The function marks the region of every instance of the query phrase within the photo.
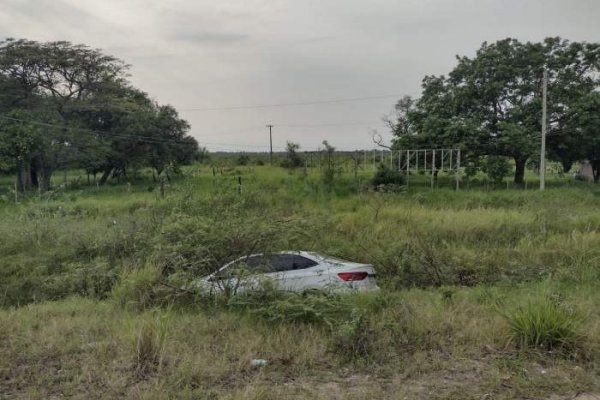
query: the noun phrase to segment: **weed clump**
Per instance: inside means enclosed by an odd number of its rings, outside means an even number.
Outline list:
[[[160,271],[156,268],[150,266],[124,273],[119,283],[113,288],[112,297],[116,304],[127,309],[143,309],[151,304],[155,287],[160,278]]]
[[[137,375],[141,377],[145,377],[159,370],[164,363],[165,353],[165,347],[170,326],[170,314],[161,315],[151,315],[143,319],[138,323],[129,322],[129,341],[133,355],[133,366]]]
[[[350,315],[349,308],[338,296],[330,294],[317,292],[305,295],[289,293],[283,293],[273,288],[268,288],[242,295],[234,296],[227,303],[228,308],[237,311],[243,311],[263,322],[274,324],[308,324],[332,328]]]
[[[420,326],[414,311],[410,306],[402,301],[400,302],[384,293],[373,296],[366,296],[367,303],[352,309],[349,318],[341,322],[332,333],[331,340],[331,350],[347,362],[369,364],[376,363],[380,364],[386,362],[402,353],[409,353],[423,347],[431,347],[429,332]]]
[[[556,297],[541,296],[529,301],[525,307],[521,306],[509,311],[501,312],[510,327],[509,339],[517,344],[521,348],[527,349],[558,350],[572,350],[580,346],[583,338],[579,331],[581,321],[574,311],[569,309]]]
[[[379,165],[377,170],[371,181],[371,185],[375,190],[392,191],[391,189],[396,189],[404,185],[405,181],[404,176],[398,171],[392,169],[382,163]]]

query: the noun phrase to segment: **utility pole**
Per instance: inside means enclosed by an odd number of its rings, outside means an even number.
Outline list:
[[[269,124],[265,126],[269,128],[270,149],[270,164],[272,167],[273,163],[273,155],[272,136],[272,129],[273,125],[271,124]]]
[[[544,191],[545,187],[545,175],[546,169],[545,165],[546,157],[546,126],[547,90],[547,71],[544,67],[543,75],[542,90],[542,110],[541,133],[541,143],[540,166],[540,190]]]

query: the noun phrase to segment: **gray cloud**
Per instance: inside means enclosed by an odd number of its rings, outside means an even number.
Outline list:
[[[172,36],[172,40],[188,42],[194,44],[204,44],[223,45],[240,43],[249,39],[250,35],[243,34],[210,32],[191,32],[189,33],[179,33]]]
[[[454,66],[456,54],[472,55],[483,41],[491,42],[510,36],[526,41],[557,35],[573,40],[598,41],[597,17],[600,13],[600,3],[596,0],[396,0],[221,0],[127,0],[3,0],[0,10],[0,25],[5,36],[22,37],[37,40],[67,40],[101,48],[131,64],[131,81],[160,102],[172,104],[181,109],[296,102],[387,94],[418,94],[422,77],[427,74],[445,74]],[[276,146],[284,146],[287,140],[298,141],[305,149],[316,148],[325,138],[338,147],[347,149],[373,147],[368,132],[374,128],[390,137],[380,118],[392,109],[395,99],[379,99],[363,102],[266,109],[215,111],[182,111],[182,115],[192,123],[192,132],[201,142],[212,143],[209,148],[245,149],[242,145],[267,146],[265,123],[275,123],[274,139]],[[370,121],[372,125],[340,126],[284,127],[276,124],[305,124],[344,123]]]

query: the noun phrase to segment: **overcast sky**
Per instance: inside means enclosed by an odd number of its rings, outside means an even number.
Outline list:
[[[173,104],[192,125],[191,134],[210,150],[236,150],[257,151],[269,149],[267,123],[273,123],[274,147],[284,147],[287,140],[300,143],[304,150],[316,149],[325,138],[339,149],[373,148],[369,132],[376,128],[388,141],[391,135],[381,121],[383,116],[391,112],[396,99],[406,94],[418,95],[422,78],[428,74],[446,74],[455,65],[455,54],[472,55],[482,42],[514,37],[524,41],[539,41],[548,36],[559,36],[575,41],[600,41],[600,0],[224,0],[0,0],[0,37],[24,38],[41,41],[66,40],[99,48],[130,63],[131,82],[161,103]],[[280,107],[207,110],[213,108],[314,102],[370,97],[366,100]]]

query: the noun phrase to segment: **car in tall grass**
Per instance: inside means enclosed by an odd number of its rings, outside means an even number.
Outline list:
[[[204,291],[213,294],[224,293],[235,294],[257,289],[263,284],[271,284],[280,290],[294,292],[303,292],[320,290],[327,291],[358,291],[362,292],[379,290],[375,277],[375,271],[372,265],[347,261],[313,252],[303,251],[286,251],[273,254],[254,254],[241,257],[226,264],[215,272],[194,282],[194,286]]]

